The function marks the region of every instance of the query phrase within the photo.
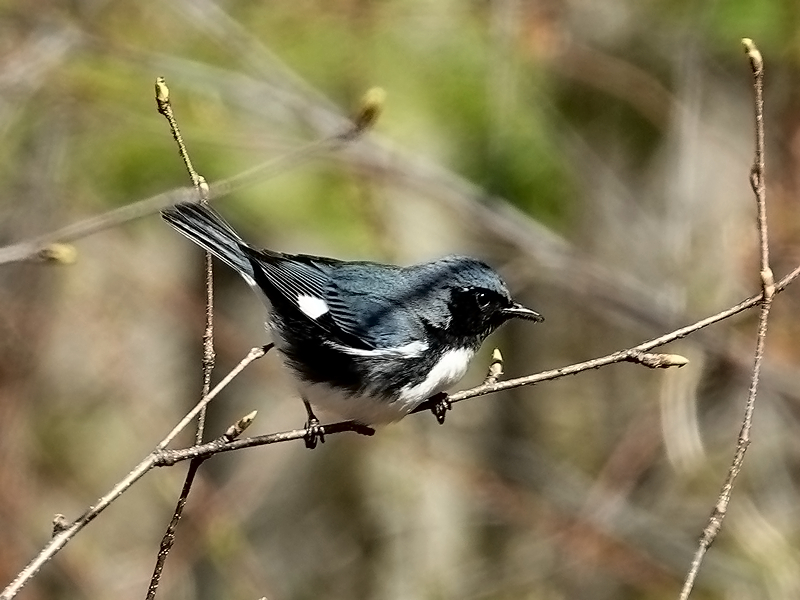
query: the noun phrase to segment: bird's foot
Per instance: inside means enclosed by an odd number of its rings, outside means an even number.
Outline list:
[[[314,449],[317,445],[317,441],[324,444],[325,440],[324,436],[325,432],[324,427],[320,425],[320,422],[315,415],[311,406],[311,405],[304,396],[302,399],[307,413],[308,419],[305,425],[306,433],[304,437],[305,446],[309,449]]]
[[[429,400],[433,402],[431,410],[440,425],[444,424],[447,411],[453,408],[447,394],[441,391],[440,393],[435,395]]]
[[[317,442],[324,443],[325,441],[325,432],[324,428],[316,417],[310,417],[305,425],[306,433],[304,437],[305,446],[309,449],[313,449],[317,446]]]

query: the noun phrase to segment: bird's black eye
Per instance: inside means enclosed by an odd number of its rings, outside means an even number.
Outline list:
[[[479,309],[484,310],[489,307],[490,301],[489,296],[485,292],[479,291],[475,294],[475,300]]]

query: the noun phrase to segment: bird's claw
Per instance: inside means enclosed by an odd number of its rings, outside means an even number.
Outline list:
[[[317,440],[321,443],[325,443],[325,431],[323,426],[321,426],[319,420],[315,418],[309,418],[305,425],[306,433],[304,437],[305,446],[309,449],[314,449],[317,445]]]
[[[432,397],[434,401],[431,410],[440,425],[444,424],[447,411],[451,409],[452,405],[446,393],[442,392]]]

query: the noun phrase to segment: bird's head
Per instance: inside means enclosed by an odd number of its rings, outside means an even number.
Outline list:
[[[482,340],[509,319],[517,318],[540,322],[544,320],[539,313],[514,301],[499,274],[483,262],[471,258],[455,256],[441,260],[450,275],[442,280],[442,285],[447,287],[442,291],[449,295],[448,303],[450,318],[447,327],[448,332],[459,337],[473,337]]]

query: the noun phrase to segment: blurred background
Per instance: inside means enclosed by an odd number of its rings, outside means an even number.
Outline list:
[[[481,382],[494,347],[503,350],[507,378],[565,365],[624,348],[721,310],[758,291],[755,205],[748,181],[753,146],[751,74],[739,40],[751,36],[766,58],[767,177],[773,270],[780,277],[800,262],[797,202],[800,153],[800,6],[792,0],[683,1],[679,0],[306,0],[263,2],[197,0],[32,2],[9,0],[0,7],[0,246],[20,241],[189,183],[166,124],[154,108],[153,81],[163,74],[195,166],[210,182],[225,178],[343,129],[367,87],[382,86],[389,96],[375,132],[339,151],[285,166],[214,204],[253,243],[274,249],[406,264],[455,252],[477,255],[502,270],[519,300],[545,314],[544,324],[512,323],[488,341],[460,388]],[[312,453],[297,442],[217,456],[202,467],[164,573],[162,598],[596,599],[675,599],[732,457],[750,377],[757,313],[750,311],[666,348],[691,359],[687,367],[659,372],[628,363],[458,404],[441,427],[426,412],[367,437],[334,435]],[[72,266],[20,263],[0,266],[0,581],[4,587],[47,541],[55,512],[74,519],[134,466],[198,399],[204,304],[202,253],[153,214],[75,241],[79,260]],[[775,300],[751,449],[723,529],[702,569],[693,598],[787,598],[800,596],[800,392],[797,285]],[[186,464],[150,473],[73,540],[22,592],[19,598],[142,598],[186,469]],[[207,436],[215,437],[243,414],[259,410],[250,434],[300,427],[306,414],[274,354],[251,365],[211,406]],[[266,337],[261,304],[234,273],[216,269],[217,380]]]

